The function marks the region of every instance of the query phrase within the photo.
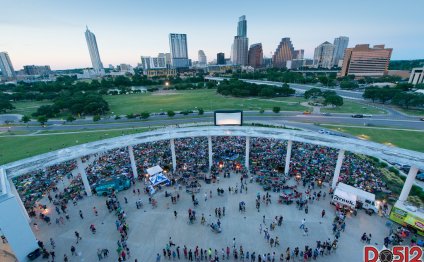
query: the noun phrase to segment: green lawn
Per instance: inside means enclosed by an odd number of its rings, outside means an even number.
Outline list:
[[[195,110],[195,108],[202,108],[206,111],[211,111],[217,109],[232,109],[255,110],[265,109],[270,110],[275,106],[279,106],[282,111],[305,111],[306,107],[299,105],[297,98],[293,97],[282,98],[282,101],[275,101],[257,98],[241,98],[225,97],[217,94],[215,90],[201,89],[203,90],[177,91],[171,90],[166,93],[159,93],[137,94],[113,96],[106,96],[105,98],[108,102],[113,115],[122,115],[132,113],[140,113],[144,111],[153,112],[161,112],[171,110],[175,111],[188,110]]]
[[[39,106],[44,105],[52,104],[52,102],[50,101],[20,101],[12,103],[15,108],[14,110],[8,111],[8,113],[15,114],[19,114],[31,116],[31,114],[35,112]]]
[[[350,127],[346,127],[323,124],[319,126],[321,126],[338,131],[347,133],[358,137],[362,139],[368,140],[384,144],[412,150],[422,152],[424,152],[424,131],[419,130],[415,131],[394,130],[375,127],[376,128]]]
[[[80,133],[58,134],[54,134],[39,136],[21,136],[1,134],[0,141],[0,165],[21,159],[59,149],[89,142],[125,135],[147,131],[148,129],[139,128],[131,129],[105,131],[87,132],[83,131]]]
[[[422,116],[420,117],[424,116],[424,109],[406,109],[398,107],[395,107],[395,109],[404,113],[408,115],[417,116]]]
[[[335,108],[321,108],[320,112],[333,113],[343,113],[362,114],[386,114],[386,111],[376,108],[362,104],[348,100],[344,99],[344,103],[343,106]]]

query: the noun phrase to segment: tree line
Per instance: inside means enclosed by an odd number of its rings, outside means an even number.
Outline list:
[[[288,83],[284,83],[282,87],[273,86],[265,85],[260,85],[249,83],[244,82],[240,80],[234,79],[229,80],[225,80],[220,83],[217,88],[217,92],[222,95],[240,97],[255,97],[255,96],[271,98],[271,97],[284,96],[289,96],[295,94],[295,90],[289,87]]]

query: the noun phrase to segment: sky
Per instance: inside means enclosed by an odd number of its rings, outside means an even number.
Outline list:
[[[211,1],[193,0],[76,0],[68,1],[46,0],[0,0],[0,51],[8,52],[16,71],[24,65],[50,65],[54,70],[71,68],[92,67],[84,35],[86,24],[96,36],[100,54],[104,66],[126,63],[134,66],[140,63],[140,56],[154,56],[161,52],[169,52],[168,33],[187,33],[189,57],[196,62],[198,49],[204,50],[209,61],[216,59],[217,52],[224,52],[226,57],[230,57],[230,47],[236,34],[238,17],[246,14],[249,44],[261,42],[264,50],[264,55],[270,57],[283,37],[290,37],[295,49],[305,49],[305,58],[312,58],[315,47],[326,41],[333,42],[334,38],[342,35],[350,38],[349,47],[359,44],[383,44],[393,49],[392,59],[424,59],[424,14],[424,0],[392,0],[380,1],[358,0],[353,1],[341,0],[299,0],[295,1],[279,0],[254,1],[250,0],[215,0]]]

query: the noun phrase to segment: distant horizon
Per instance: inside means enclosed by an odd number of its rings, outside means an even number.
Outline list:
[[[270,0],[266,7],[250,0],[229,2],[221,0],[200,3],[194,0],[179,2],[160,0],[154,2],[132,1],[124,5],[113,1],[103,1],[100,10],[97,1],[89,2],[79,0],[68,2],[58,2],[51,0],[36,3],[29,0],[16,1],[7,0],[2,5],[3,11],[0,20],[0,30],[2,34],[0,41],[0,52],[7,52],[16,71],[22,69],[24,65],[49,65],[54,70],[68,70],[92,67],[84,34],[86,26],[96,35],[101,59],[104,66],[123,64],[138,65],[141,56],[155,56],[159,53],[169,53],[168,37],[171,32],[187,34],[189,58],[197,62],[197,50],[204,50],[209,62],[216,59],[216,53],[223,52],[226,58],[230,58],[230,47],[237,30],[237,24],[239,16],[246,15],[249,46],[255,43],[262,43],[264,50],[264,57],[271,57],[282,37],[290,37],[295,49],[305,49],[305,58],[312,58],[315,47],[326,41],[333,43],[334,38],[341,36],[349,37],[349,48],[359,44],[383,44],[388,48],[393,48],[392,60],[415,60],[424,59],[424,35],[417,32],[416,26],[424,23],[424,18],[420,12],[424,7],[424,2],[417,0],[381,4],[359,0],[353,4],[345,3],[335,0],[328,0],[324,8],[320,3],[309,3],[305,4]],[[405,10],[405,15],[399,14],[399,10]]]

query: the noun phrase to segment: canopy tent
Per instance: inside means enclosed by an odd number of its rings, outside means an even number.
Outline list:
[[[170,183],[170,180],[162,173],[163,169],[159,166],[155,166],[146,170],[149,175],[149,180],[153,187],[154,186],[164,183]]]
[[[336,202],[340,203],[340,204],[348,206],[352,208],[356,208],[356,204],[357,198],[355,194],[351,193],[338,189],[340,188],[335,188],[337,189],[334,192],[333,201]]]

